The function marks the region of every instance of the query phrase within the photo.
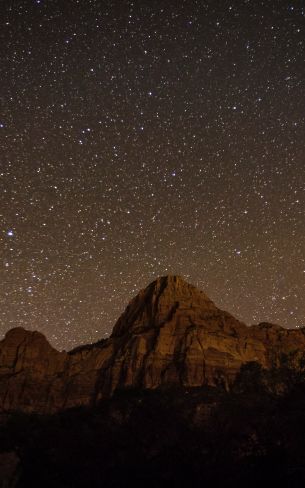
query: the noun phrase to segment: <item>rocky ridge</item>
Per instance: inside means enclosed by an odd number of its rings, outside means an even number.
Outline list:
[[[135,387],[153,389],[163,385],[179,385],[187,387],[222,384],[228,388],[243,363],[255,360],[268,369],[282,354],[297,350],[305,352],[305,329],[288,330],[272,324],[264,323],[249,327],[215,305],[204,293],[177,276],[167,276],[159,278],[138,294],[130,303],[115,325],[111,337],[96,344],[78,348],[68,353],[56,351],[42,334],[18,328],[10,330],[0,344],[0,411],[20,410],[27,412],[50,413],[81,405],[94,405],[101,399],[111,395],[117,388]]]

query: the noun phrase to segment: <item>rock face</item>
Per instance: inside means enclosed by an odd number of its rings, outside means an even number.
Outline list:
[[[92,345],[78,348],[68,353],[54,350],[42,334],[18,328],[10,330],[0,344],[0,410],[5,411],[20,410],[30,412],[50,413],[79,405],[90,405],[111,394],[117,389],[128,387],[155,388],[165,384],[175,384],[191,387],[222,384],[229,387],[242,363],[255,360],[268,369],[281,354],[296,350],[305,351],[305,329],[288,330],[275,325],[265,323],[248,327],[226,312],[220,310],[204,293],[177,276],[168,276],[157,279],[133,299],[115,325],[111,338]]]

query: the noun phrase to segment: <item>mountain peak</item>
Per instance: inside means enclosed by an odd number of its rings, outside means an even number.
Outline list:
[[[27,338],[32,338],[33,336],[37,336],[41,338],[44,338],[47,342],[47,340],[43,334],[37,331],[34,331],[28,330],[20,326],[19,327],[15,327],[6,332],[5,339],[6,340],[18,340],[22,341],[26,339]]]
[[[168,321],[180,310],[189,310],[200,309],[203,311],[214,311],[218,309],[205,293],[187,282],[181,276],[175,275],[166,275],[158,278],[141,291],[131,301],[124,312],[119,319],[114,327],[112,337],[120,336],[127,332],[135,332],[144,328],[158,328]]]
[[[21,327],[16,327],[11,329],[10,329],[0,343],[0,359],[1,357],[1,352],[3,348],[13,347],[13,348],[22,346],[23,349],[31,349],[36,348],[42,350],[42,349],[51,350],[55,350],[50,344],[45,336],[41,332],[33,330],[28,330]]]
[[[298,350],[303,353],[305,349],[305,334],[303,330],[285,330],[275,325],[263,323],[249,328],[228,313],[217,308],[205,293],[187,282],[181,276],[169,275],[158,278],[141,291],[130,303],[115,325],[112,336],[101,343],[79,348],[71,354],[54,350],[42,334],[20,328],[11,329],[0,343],[0,411],[22,410],[29,412],[49,413],[76,406],[96,404],[100,400],[113,394],[115,390],[131,387],[153,389],[165,385],[179,385],[187,388],[220,385],[229,387],[243,363],[255,361],[265,368],[274,365],[282,355]]]

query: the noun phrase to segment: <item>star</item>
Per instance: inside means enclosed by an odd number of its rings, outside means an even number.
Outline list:
[[[103,7],[95,0],[88,2],[71,2],[68,11],[64,2],[2,2],[0,7],[5,43],[1,64],[1,110],[0,217],[2,224],[0,283],[1,305],[0,331],[2,335],[11,327],[39,328],[56,348],[68,350],[82,343],[93,342],[111,334],[114,324],[132,297],[158,276],[169,273],[181,275],[208,294],[218,306],[248,324],[260,321],[276,322],[289,329],[304,323],[305,215],[304,184],[305,179],[304,150],[305,123],[303,110],[305,63],[302,35],[304,10],[289,2],[233,2],[221,13],[214,1],[206,8],[198,1],[165,8],[152,4],[148,10],[134,2]]]

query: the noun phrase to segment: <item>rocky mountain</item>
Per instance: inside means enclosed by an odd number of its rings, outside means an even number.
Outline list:
[[[130,387],[155,389],[162,385],[178,385],[186,387],[197,387],[203,385],[222,385],[229,387],[243,363],[255,361],[268,368],[279,360],[281,354],[297,350],[305,352],[305,329],[288,330],[275,325],[264,323],[249,327],[237,320],[230,314],[219,309],[204,293],[177,276],[167,276],[159,278],[138,294],[130,303],[115,325],[111,337],[95,344],[81,347],[69,352],[57,352],[42,334],[18,328],[10,330],[0,344],[0,408],[2,412],[17,410],[28,412],[50,413],[80,405],[94,405],[101,399],[112,395],[115,390]]]

